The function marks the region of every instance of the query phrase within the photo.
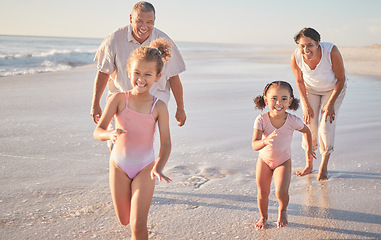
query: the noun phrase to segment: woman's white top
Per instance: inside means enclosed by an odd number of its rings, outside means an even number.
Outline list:
[[[334,44],[326,42],[320,42],[321,50],[321,59],[320,61],[314,70],[311,70],[309,66],[304,62],[303,57],[298,47],[295,51],[295,57],[296,63],[303,73],[303,77],[306,88],[312,90],[316,92],[325,92],[333,90],[337,81],[335,74],[332,68],[332,63],[330,54]]]

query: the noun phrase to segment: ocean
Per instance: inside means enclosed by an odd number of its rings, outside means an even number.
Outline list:
[[[71,38],[54,37],[14,36],[0,35],[0,77],[50,72],[66,70],[92,63],[97,49],[103,39]]]
[[[97,50],[103,39],[91,38],[75,38],[53,37],[25,36],[18,36],[0,35],[0,77],[41,73],[69,70],[73,68],[93,63],[93,59]],[[250,45],[224,44],[216,43],[207,43],[179,42],[175,41],[183,56],[186,62],[194,60],[202,61],[209,60],[244,58],[249,61],[254,59],[257,53],[270,47]]]

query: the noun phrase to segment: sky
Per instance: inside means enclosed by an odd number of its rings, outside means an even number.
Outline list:
[[[318,0],[314,1],[292,0],[150,0],[156,10],[156,19],[155,26],[166,33],[175,41],[232,43],[274,45],[291,45],[295,34],[304,27],[313,27],[320,33],[323,41],[331,42],[339,46],[368,46],[374,44],[381,44],[381,0]],[[128,24],[132,7],[138,1],[115,0],[111,1],[97,0],[67,0],[63,1],[45,0],[0,0],[1,11],[0,18],[0,35],[18,35],[103,38],[118,28]]]

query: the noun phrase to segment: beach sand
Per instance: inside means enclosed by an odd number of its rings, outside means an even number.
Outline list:
[[[340,48],[349,76],[347,94],[337,120],[336,145],[329,164],[329,180],[321,183],[316,180],[320,156],[315,160],[313,173],[304,177],[296,177],[294,173],[304,167],[304,154],[300,146],[301,134],[296,132],[292,144],[293,164],[288,213],[289,226],[277,230],[275,223],[277,219],[277,202],[272,185],[269,207],[269,229],[256,231],[254,225],[259,217],[256,198],[255,167],[258,154],[250,148],[254,119],[261,112],[254,109],[253,98],[261,93],[266,83],[275,80],[287,80],[295,86],[293,75],[288,63],[293,49],[280,50],[265,54],[263,59],[244,56],[216,59],[186,59],[188,69],[181,77],[184,87],[186,110],[188,118],[185,126],[180,129],[174,119],[175,105],[172,97],[169,106],[171,131],[173,147],[165,172],[174,181],[169,184],[157,183],[149,215],[148,227],[151,239],[381,239],[381,212],[380,208],[381,184],[380,144],[381,140],[381,97],[380,48]],[[0,175],[0,239],[130,239],[130,228],[119,224],[114,212],[108,185],[108,150],[106,144],[93,139],[92,134],[95,126],[89,115],[93,84],[96,70],[94,66],[62,72],[0,78],[0,160],[1,164]],[[301,116],[301,109],[294,113]]]

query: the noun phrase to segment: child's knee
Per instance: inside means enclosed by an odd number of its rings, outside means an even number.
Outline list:
[[[268,197],[270,193],[270,191],[268,190],[258,189],[257,196],[260,198],[268,198]]]
[[[136,220],[132,220],[130,224],[131,230],[136,233],[146,231],[147,229],[147,222],[144,220],[134,219]]]
[[[277,189],[275,192],[276,196],[279,200],[279,198],[284,198],[289,196],[288,189],[286,188],[284,189]]]
[[[125,225],[124,226],[129,224],[130,222],[130,216],[129,212],[125,211],[115,211],[118,219],[121,225]]]
[[[129,224],[129,219],[121,217],[118,217],[120,224],[124,225],[125,226]]]

